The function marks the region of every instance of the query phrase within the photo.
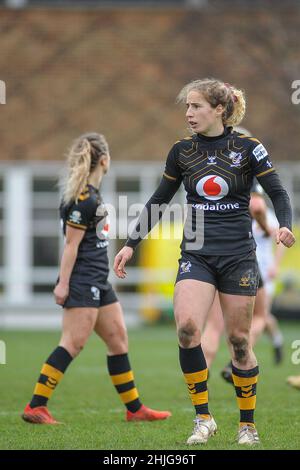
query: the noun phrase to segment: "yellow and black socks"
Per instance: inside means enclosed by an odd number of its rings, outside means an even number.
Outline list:
[[[134,376],[132,371],[130,365],[128,354],[119,354],[121,355],[107,356],[107,362],[108,370],[112,380],[112,382],[116,389],[122,401],[130,412],[134,413],[140,409],[142,405],[139,399],[139,395],[134,383]]]
[[[33,408],[40,406],[46,406],[48,401],[57,385],[61,380],[63,376],[65,371],[73,359],[66,349],[60,346],[58,346],[52,353],[49,357],[46,362],[43,366],[37,383],[34,390],[34,394],[30,403],[30,407]]]
[[[256,387],[258,379],[259,371],[258,365],[250,370],[243,370],[239,369],[232,365],[232,375],[235,388],[236,392],[237,400],[240,411],[240,425],[246,424],[250,424],[254,425],[254,414],[256,403]]]
[[[182,371],[184,375],[185,382],[186,382],[191,400],[195,408],[196,414],[209,415],[208,404],[208,398],[207,383],[208,371],[206,362],[201,345],[189,349],[179,346],[179,358]]]

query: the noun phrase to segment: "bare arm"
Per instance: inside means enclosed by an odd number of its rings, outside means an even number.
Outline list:
[[[57,304],[63,305],[68,295],[69,291],[69,283],[70,279],[76,260],[79,246],[85,234],[85,230],[73,228],[67,225],[66,230],[66,239],[61,261],[60,267],[59,278],[59,282],[56,286],[54,290],[54,294],[55,298]]]
[[[268,226],[267,219],[267,206],[265,201],[263,197],[255,193],[252,193],[251,196],[249,207],[251,216],[255,219],[265,234],[266,237],[271,236],[271,232]]]
[[[274,255],[274,261],[272,265],[269,269],[268,276],[271,280],[272,279],[276,278],[278,274],[281,261],[286,249],[284,245],[281,243],[277,244],[276,245]]]

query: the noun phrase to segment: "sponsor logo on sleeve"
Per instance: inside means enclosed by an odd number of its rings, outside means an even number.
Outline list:
[[[70,221],[76,224],[80,224],[80,223],[82,219],[81,212],[76,210],[72,212],[70,216]]]
[[[253,154],[258,162],[267,156],[268,156],[268,153],[264,146],[262,144],[258,144],[253,150]]]

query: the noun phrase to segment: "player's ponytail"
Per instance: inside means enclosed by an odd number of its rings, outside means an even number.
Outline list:
[[[246,109],[246,105],[245,96],[242,90],[240,90],[228,84],[225,84],[229,91],[230,97],[225,108],[223,115],[223,121],[224,125],[233,127],[239,125],[243,119],[245,114]]]
[[[63,200],[64,204],[67,204],[73,200],[77,201],[81,193],[87,185],[87,180],[90,172],[91,156],[91,147],[89,141],[86,139],[77,139],[72,146],[67,156],[68,174],[65,183],[63,195]]]
[[[224,109],[222,117],[224,126],[236,126],[240,124],[245,114],[246,104],[244,92],[229,84],[213,78],[202,79],[193,81],[184,86],[177,98],[177,102],[185,102],[188,94],[191,91],[197,91],[203,95],[213,108],[216,108],[220,103]]]
[[[76,201],[77,202],[80,195],[84,190],[88,182],[88,178],[90,174],[96,167],[102,155],[109,155],[109,150],[108,145],[104,136],[96,133],[86,133],[75,140],[67,155],[67,175],[65,180],[63,183],[63,203],[67,205],[72,201]]]

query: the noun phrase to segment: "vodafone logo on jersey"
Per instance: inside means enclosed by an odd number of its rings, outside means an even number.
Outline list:
[[[203,177],[199,180],[196,186],[196,190],[199,195],[204,197],[209,200],[213,200],[213,201],[221,199],[228,194],[229,190],[228,184],[226,182],[223,178],[217,175],[211,175]]]
[[[109,220],[107,215],[102,221],[98,222],[97,227],[97,234],[98,238],[103,239],[104,239],[108,238],[109,228]]]

